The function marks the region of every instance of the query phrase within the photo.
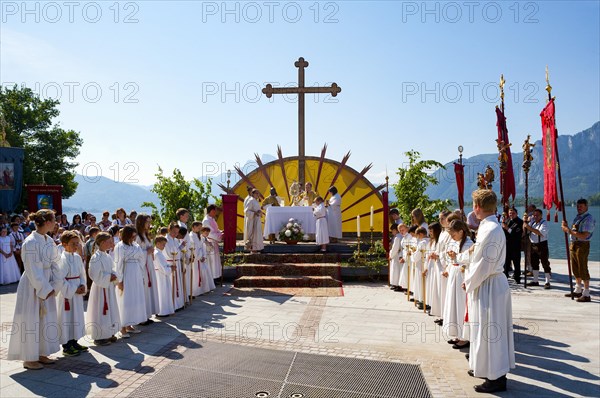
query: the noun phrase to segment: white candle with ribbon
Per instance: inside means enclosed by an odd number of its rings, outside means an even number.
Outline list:
[[[374,222],[374,208],[372,205],[370,208],[370,228],[373,228]]]
[[[360,215],[357,215],[357,237],[360,237]]]

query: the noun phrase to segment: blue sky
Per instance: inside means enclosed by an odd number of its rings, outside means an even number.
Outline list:
[[[63,127],[80,131],[84,142],[76,172],[128,182],[153,183],[158,164],[168,172],[177,166],[187,178],[218,173],[253,157],[254,152],[274,154],[278,143],[286,156],[297,155],[297,105],[293,96],[267,99],[258,90],[266,84],[295,85],[298,73],[293,64],[301,55],[311,64],[306,70],[306,85],[337,83],[343,90],[337,98],[308,96],[306,110],[306,155],[318,156],[323,143],[328,142],[328,157],[338,160],[351,149],[349,165],[357,169],[373,162],[369,177],[374,184],[383,180],[386,168],[394,182],[394,171],[406,161],[403,152],[414,148],[426,158],[446,162],[456,159],[458,144],[465,146],[464,156],[494,152],[496,135],[494,106],[500,102],[496,83],[504,73],[509,136],[517,151],[528,133],[535,139],[541,138],[539,114],[546,100],[544,69],[548,64],[553,93],[557,98],[557,122],[560,134],[575,134],[600,120],[600,10],[598,1],[482,2],[376,2],[354,1],[326,2],[231,2],[167,1],[46,3],[5,1],[1,3],[0,83],[23,83],[45,97],[61,98],[59,121]]]

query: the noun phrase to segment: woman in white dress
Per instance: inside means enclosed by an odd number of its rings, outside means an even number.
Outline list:
[[[13,237],[8,234],[8,227],[0,226],[0,285],[9,284],[19,281],[21,274],[14,253],[15,242]]]
[[[114,248],[114,242],[112,236],[106,232],[100,232],[96,237],[94,244],[93,253],[89,265],[89,277],[93,281],[88,302],[86,324],[86,331],[91,337],[96,345],[107,345],[117,340],[115,334],[120,330],[120,319],[115,290],[115,285],[117,282],[117,276],[113,269],[114,264],[107,252]]]
[[[154,248],[151,240],[149,236],[149,232],[151,224],[151,219],[149,215],[145,214],[139,214],[136,218],[136,227],[137,233],[136,242],[145,254],[145,262],[143,265],[143,272],[145,291],[147,320],[142,325],[148,325],[154,322],[151,318],[153,314],[158,314],[158,298],[156,278],[154,263]]]
[[[470,232],[467,224],[460,220],[454,220],[450,224],[448,230],[452,240],[449,246],[447,254],[450,259],[447,269],[448,283],[446,293],[446,303],[443,316],[444,322],[443,327],[444,333],[451,339],[447,342],[453,345],[454,349],[469,347],[469,342],[462,339],[463,337],[466,308],[466,293],[462,286],[464,279],[465,266],[468,266],[468,250],[473,244],[469,236]],[[464,252],[467,255],[461,256]]]
[[[133,225],[126,225],[121,232],[121,240],[116,246],[114,252],[114,258],[116,274],[119,282],[117,286],[117,300],[121,321],[121,326],[120,337],[125,338],[130,337],[130,333],[140,333],[140,329],[136,329],[132,326],[146,321],[147,318],[144,280],[143,273],[145,269],[145,263],[146,255],[135,241],[137,233]]]
[[[23,366],[27,369],[37,370],[43,368],[43,364],[55,363],[55,360],[48,358],[50,354],[57,352],[60,348],[57,330],[57,310],[54,286],[52,278],[52,267],[56,267],[57,256],[55,242],[46,234],[54,229],[55,219],[53,210],[41,210],[29,216],[36,224],[36,230],[25,239],[22,250],[24,266],[24,272],[18,285],[12,332],[10,339],[7,359],[24,361]]]

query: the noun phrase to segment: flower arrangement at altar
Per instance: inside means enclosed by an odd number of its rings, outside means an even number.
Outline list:
[[[287,243],[300,241],[303,239],[304,233],[300,222],[294,218],[290,218],[287,223],[283,225],[279,232],[278,239]]]

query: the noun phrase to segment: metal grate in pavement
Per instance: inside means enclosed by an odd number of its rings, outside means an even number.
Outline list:
[[[191,348],[185,351],[182,359],[174,361],[133,392],[132,397],[162,397],[251,398],[364,398],[432,397],[429,389],[418,365],[331,356],[308,354],[210,342],[204,342],[200,348]]]

